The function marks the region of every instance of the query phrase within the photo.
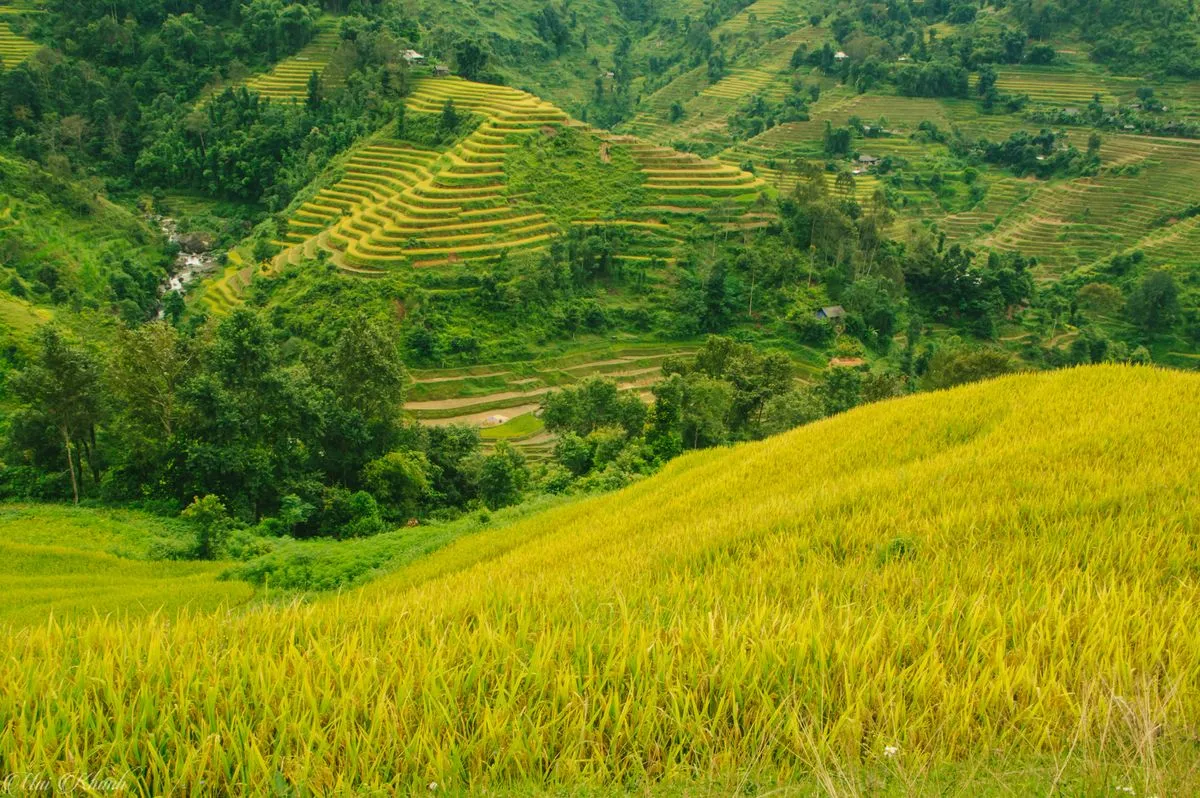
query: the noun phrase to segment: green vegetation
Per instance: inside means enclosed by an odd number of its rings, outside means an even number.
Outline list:
[[[632,488],[473,534],[360,590],[326,599],[228,614],[65,620],[10,632],[0,676],[20,691],[8,701],[13,723],[31,733],[0,736],[4,760],[18,770],[52,771],[67,761],[101,774],[132,767],[137,790],[161,793],[167,784],[262,792],[288,785],[315,791],[459,792],[632,791],[677,794],[745,789],[817,792],[828,786],[887,795],[936,790],[955,794],[1054,789],[1082,794],[1189,794],[1195,792],[1198,651],[1191,624],[1197,602],[1189,537],[1198,451],[1193,423],[1177,410],[1200,403],[1197,378],[1150,369],[1104,367],[1013,378],[868,408],[761,443],[691,455]],[[206,751],[203,756],[148,756],[136,733],[97,722],[113,704],[126,707],[131,728],[154,728],[175,751]],[[37,742],[49,729],[74,727],[53,750]],[[237,743],[202,749],[215,734]],[[127,679],[127,661],[139,662],[138,680]],[[179,701],[138,700],[168,693]]]
[[[1150,367],[1200,368],[1200,102],[1195,3],[729,0],[459,3],[320,0],[0,0],[0,551],[8,592],[0,604],[0,773],[129,775],[133,794],[742,794],[1195,794],[1200,663],[1195,637],[1195,378]]]
[[[50,616],[60,620],[74,617],[142,615],[163,611],[172,616],[185,610],[201,613],[246,602],[252,594],[248,586],[221,582],[218,577],[229,564],[181,562],[192,545],[190,530],[179,522],[136,511],[20,504],[0,505],[0,551],[6,588],[0,607],[0,625],[39,625]]]
[[[619,218],[626,208],[635,208],[645,203],[641,186],[645,179],[632,155],[626,148],[612,145],[593,135],[569,127],[555,127],[526,138],[520,147],[509,152],[504,161],[507,193],[541,205],[558,224],[564,226],[576,220]]]
[[[86,186],[59,176],[21,158],[0,155],[0,286],[1,296],[9,307],[33,305],[75,312],[100,311],[136,324],[150,317],[157,305],[157,287],[166,275],[168,261],[160,234],[128,210],[92,193]],[[28,328],[16,318],[40,315],[27,311],[13,311],[14,327]]]

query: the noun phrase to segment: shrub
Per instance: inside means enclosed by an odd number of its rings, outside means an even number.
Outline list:
[[[195,529],[195,542],[194,557],[207,560],[216,559],[222,552],[233,526],[224,504],[219,497],[210,494],[203,497],[195,497],[190,505],[181,512],[181,517],[190,522]]]

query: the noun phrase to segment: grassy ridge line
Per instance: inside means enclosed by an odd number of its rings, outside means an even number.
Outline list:
[[[234,617],[184,616],[176,622],[98,620],[27,629],[7,639],[0,669],[0,704],[22,734],[0,734],[0,754],[12,770],[53,770],[69,760],[75,767],[132,769],[144,793],[197,785],[216,791],[267,791],[276,778],[318,794],[358,791],[500,791],[698,785],[725,795],[751,778],[755,790],[835,782],[879,794],[905,794],[947,772],[957,795],[1014,785],[1096,795],[1132,783],[1138,793],[1193,794],[1198,784],[1194,730],[1200,718],[1200,645],[1191,626],[1200,602],[1195,566],[1197,440],[1184,408],[1200,404],[1200,378],[1155,370],[1105,367],[1020,377],[867,407],[763,443],[690,455],[623,492],[544,513],[499,533],[474,535],[362,591],[307,606],[262,608]],[[142,743],[149,731],[164,749]]]

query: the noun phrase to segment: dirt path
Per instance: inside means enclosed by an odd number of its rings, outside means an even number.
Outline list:
[[[525,397],[536,397],[555,389],[548,387],[543,387],[524,392],[520,391],[511,391],[479,396],[405,403],[405,409],[411,411],[436,410],[448,410],[469,407]]]
[[[469,380],[470,379],[480,379],[504,376],[510,374],[510,371],[497,371],[477,374],[469,374],[439,377],[419,378],[412,381],[415,384],[430,384]],[[519,382],[515,382],[512,384],[519,384]]]
[[[427,426],[445,426],[456,424],[480,425],[490,416],[501,414],[511,419],[521,415],[534,412],[540,408],[540,404],[535,403],[495,409],[446,418],[430,419],[421,419],[420,423]]]

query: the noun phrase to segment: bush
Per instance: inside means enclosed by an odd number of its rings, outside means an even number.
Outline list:
[[[383,531],[385,527],[378,505],[372,495],[364,491],[352,492],[343,488],[330,487],[325,489],[318,524],[319,534],[330,537],[343,538],[367,537]]]
[[[208,560],[217,559],[223,552],[233,526],[224,504],[219,497],[210,494],[203,497],[194,497],[193,502],[181,512],[181,517],[190,522],[195,530],[195,543],[194,554],[196,558]]]

